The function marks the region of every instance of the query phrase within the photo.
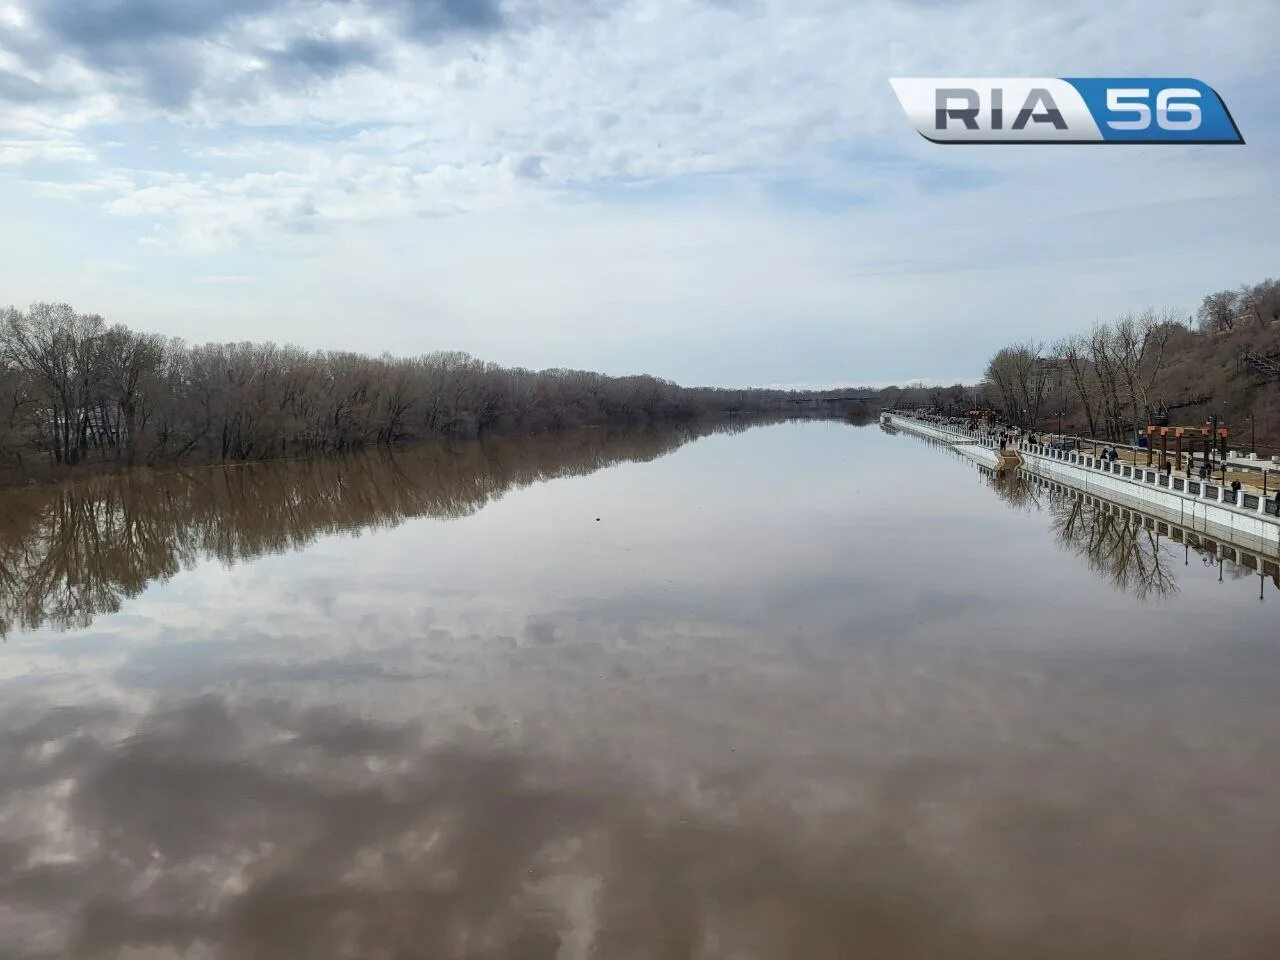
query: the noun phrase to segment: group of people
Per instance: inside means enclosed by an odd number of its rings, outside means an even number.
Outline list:
[[[1211,467],[1207,462],[1201,462],[1197,471],[1197,475],[1200,480],[1212,480]],[[1170,459],[1164,458],[1158,469],[1167,478],[1171,476],[1173,464]],[[1101,455],[1101,459],[1113,462],[1119,457],[1114,446],[1104,450]],[[1185,476],[1190,480],[1195,462],[1195,458],[1189,455],[1185,469]],[[1242,487],[1241,482],[1237,479],[1232,479],[1228,485],[1229,489],[1238,494]]]
[[[988,420],[981,421],[976,418],[948,417],[916,413],[921,419],[932,420],[944,425],[962,427],[978,433],[984,425],[988,440],[998,441],[999,450],[1005,450],[1009,444],[1024,438],[1027,444],[1035,446],[1048,440],[1034,433]],[[1195,456],[1188,456],[1185,467],[1185,477],[1192,478],[1194,469],[1199,479],[1208,481],[1213,478],[1210,465],[1202,460],[1197,467]],[[1104,448],[1097,456],[1104,462],[1113,463],[1121,458],[1115,445]],[[1165,457],[1158,469],[1167,478],[1171,476],[1173,469],[1173,461]],[[1242,487],[1240,480],[1234,479],[1226,486],[1238,495]],[[1276,502],[1280,504],[1280,490],[1275,493]]]

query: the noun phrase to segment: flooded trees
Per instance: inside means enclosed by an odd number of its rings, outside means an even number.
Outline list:
[[[34,448],[36,435],[35,429],[34,402],[30,394],[23,371],[0,353],[0,467],[10,461],[20,470],[24,453]]]
[[[744,429],[735,421],[572,431],[557,437],[495,438],[459,447],[424,446],[404,451],[377,450],[358,454],[254,464],[234,470],[167,471],[127,477],[108,475],[77,484],[10,491],[0,514],[0,642],[14,628],[32,629],[47,623],[60,629],[88,626],[97,615],[118,610],[123,599],[139,594],[154,579],[165,579],[211,555],[226,563],[297,548],[333,532],[397,525],[407,518],[425,516],[452,518],[467,516],[511,488],[561,476],[583,476],[618,462],[654,460],[705,434]]]
[[[79,314],[64,304],[36,304],[25,314],[12,309],[5,311],[0,328],[0,350],[11,369],[17,369],[24,380],[24,389],[35,408],[35,423],[42,445],[51,451],[58,463],[73,464],[84,458],[101,425],[93,419],[95,414],[94,393],[100,383],[101,343],[105,324],[100,316]]]
[[[0,313],[0,466],[10,475],[41,459],[63,467],[91,460],[129,465],[191,459],[209,462],[261,460],[300,454],[332,452],[434,437],[471,437],[493,431],[524,433],[586,425],[622,425],[690,418],[706,413],[777,412],[791,392],[690,389],[650,376],[613,377],[579,370],[504,368],[453,350],[409,358],[371,357],[351,352],[311,351],[268,343],[216,343],[194,346],[108,324],[98,315],[81,314],[64,304],[36,304],[25,312],[10,308]]]
[[[98,411],[103,424],[108,426],[108,438],[129,466],[137,462],[141,442],[149,428],[162,394],[162,376],[166,343],[162,337],[135,333],[121,326],[112,326],[103,336],[100,348],[100,391]]]

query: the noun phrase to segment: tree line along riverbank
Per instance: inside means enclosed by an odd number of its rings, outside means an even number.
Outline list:
[[[55,478],[96,467],[253,461],[487,434],[521,435],[575,427],[674,422],[708,416],[774,415],[802,411],[811,393],[801,391],[690,388],[648,375],[616,376],[570,369],[529,370],[488,363],[460,352],[440,351],[413,357],[371,356],[345,351],[314,351],[268,343],[213,343],[196,345],[107,323],[101,316],[77,312],[66,304],[38,304],[27,310],[0,310],[0,483]]]
[[[1051,342],[1024,341],[1004,347],[995,353],[986,367],[984,401],[1003,412],[1006,421],[1027,427],[1057,429],[1125,443],[1150,424],[1199,426],[1212,419],[1231,430],[1230,447],[1247,450],[1254,446],[1276,452],[1280,434],[1280,281],[1266,281],[1204,296],[1194,318],[1152,309],[1124,314],[1109,322],[1097,322],[1089,332],[1065,336]]]
[[[1201,427],[1215,420],[1230,431],[1229,448],[1247,451],[1255,447],[1260,455],[1280,454],[1280,281],[1270,279],[1206,295],[1193,315],[1150,309],[1125,313],[1112,320],[1096,322],[1090,330],[1049,340],[1025,339],[996,349],[978,382],[948,386],[891,387],[879,392],[882,408],[907,407],[961,417],[974,408],[995,410],[1003,422],[1039,431],[1059,431],[1127,445],[1150,424]]]

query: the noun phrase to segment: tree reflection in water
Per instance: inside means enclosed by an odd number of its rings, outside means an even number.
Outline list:
[[[164,580],[210,556],[227,563],[304,548],[322,536],[391,527],[413,517],[458,518],[472,514],[510,490],[553,478],[585,475],[620,462],[654,460],[705,434],[747,430],[748,421],[720,421],[635,429],[583,429],[553,434],[338,456],[177,471],[111,475],[53,489],[7,491],[0,519],[0,638],[17,629],[87,627],[97,615],[118,612],[123,600],[138,595],[153,581]]]
[[[1049,513],[1051,529],[1059,546],[1084,560],[1090,569],[1118,589],[1141,599],[1165,597],[1179,592],[1174,572],[1177,560],[1176,549],[1180,544],[1188,556],[1192,550],[1209,566],[1223,565],[1233,580],[1261,574],[1280,587],[1280,565],[1215,541],[1209,537],[1125,507],[1015,471],[1003,473],[983,469],[989,485],[1005,503],[1020,510]]]

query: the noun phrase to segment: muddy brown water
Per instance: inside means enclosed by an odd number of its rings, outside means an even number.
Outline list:
[[[1267,576],[1060,493],[986,476],[970,463],[915,439],[867,427],[807,422],[725,430],[580,431],[557,437],[92,481],[62,489],[5,493],[0,523],[0,956],[155,958],[1273,958],[1280,955],[1280,594]]]

